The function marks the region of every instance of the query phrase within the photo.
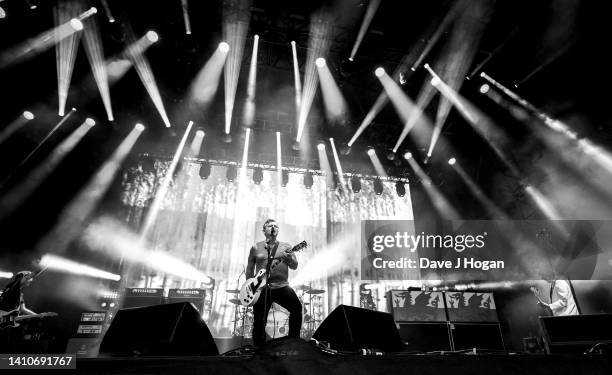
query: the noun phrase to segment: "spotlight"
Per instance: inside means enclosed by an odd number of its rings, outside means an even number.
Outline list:
[[[352,62],[354,61],[354,58],[353,57],[349,57],[348,60]]]
[[[435,86],[439,85],[441,81],[440,80],[438,77],[433,77],[430,82],[432,86]]]
[[[229,44],[225,42],[221,42],[218,47],[220,51],[225,53],[229,52],[230,48]]]
[[[33,120],[35,117],[33,113],[29,111],[24,111],[23,113],[23,117],[28,120]]]
[[[232,142],[232,138],[231,134],[225,134],[222,139],[224,143],[230,143]]]
[[[263,171],[261,167],[258,167],[254,169],[252,178],[255,184],[258,185],[262,182],[263,178]]]
[[[146,33],[146,37],[150,42],[155,43],[159,40],[159,35],[154,31],[149,31]]]
[[[349,155],[351,150],[350,146],[349,146],[346,144],[342,144],[340,147],[340,154],[343,155]]]
[[[97,12],[97,8],[93,7],[92,6],[89,10],[92,14],[96,14]]]
[[[114,308],[115,307],[115,303],[113,302],[112,301],[109,305],[110,308]]]
[[[304,177],[303,182],[306,189],[311,189],[311,188],[313,184],[313,176],[311,172],[309,171],[307,171],[304,175]]]
[[[136,130],[141,132],[145,130],[145,126],[143,124],[139,123],[138,122],[135,126],[135,128]]]
[[[2,19],[6,18],[7,15],[5,10],[1,7],[0,8],[0,19]]]
[[[106,302],[102,302],[101,305],[102,308],[106,308],[107,304]]]
[[[70,24],[72,28],[76,31],[81,31],[83,28],[83,23],[78,19],[74,18],[70,20]]]
[[[201,179],[206,179],[210,176],[211,170],[211,165],[207,162],[203,162],[199,170],[199,175]]]
[[[361,189],[361,184],[360,180],[358,176],[355,176],[351,177],[351,187],[353,192],[355,193],[359,193]]]
[[[205,134],[204,130],[199,129],[199,130],[196,131],[196,136],[200,137],[204,137],[205,135]]]
[[[452,157],[454,158],[450,158],[448,161],[449,166],[450,165],[454,165],[456,162],[456,158]]]
[[[414,67],[409,68],[412,70],[410,71],[414,71],[412,72],[416,71],[416,68]]]
[[[396,153],[392,151],[388,153],[386,157],[387,157],[387,159],[391,161],[395,160],[396,156]]]
[[[292,149],[295,151],[299,151],[300,149],[300,143],[296,141],[292,144]]]
[[[397,181],[395,185],[397,195],[400,197],[404,197],[406,193],[405,185],[404,182],[400,181]]]
[[[367,153],[370,156],[374,156],[376,153],[374,149],[375,148],[369,147],[368,146]]]
[[[296,42],[295,41],[291,41],[291,45],[294,46],[296,45]]]
[[[423,159],[423,164],[428,164],[430,159],[430,156],[429,155],[427,156]]]
[[[410,160],[412,157],[413,156],[411,152],[407,152],[404,154],[404,158],[407,160]]]
[[[320,57],[316,59],[315,62],[317,66],[318,67],[322,68],[323,67],[326,65],[326,62],[324,58]]]
[[[405,85],[407,81],[403,72],[400,72],[399,75],[399,81],[400,85]]]
[[[227,167],[226,176],[227,180],[230,182],[234,182],[237,176],[237,170],[235,165],[230,165]]]
[[[481,94],[485,94],[490,90],[490,86],[487,84],[483,84],[482,86],[481,84],[479,91]]]
[[[281,175],[282,179],[281,180],[281,186],[284,187],[288,184],[289,178],[289,174],[287,170],[282,170]]]
[[[381,180],[377,178],[373,182],[373,188],[376,195],[381,195],[383,192],[384,188],[383,184]]]
[[[317,146],[318,150],[323,151],[325,150],[325,143],[322,141],[320,141]]]
[[[375,71],[375,75],[378,77],[382,77],[385,73],[385,69],[381,67],[377,67]]]
[[[259,35],[257,34],[255,34],[254,37],[255,40],[258,40],[259,39]]]
[[[86,124],[90,126],[94,126],[96,124],[95,120],[94,120],[91,118],[87,118],[85,121]]]

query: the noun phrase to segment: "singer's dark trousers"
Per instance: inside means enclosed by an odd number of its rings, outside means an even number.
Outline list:
[[[258,300],[253,307],[254,316],[253,327],[253,342],[255,346],[262,346],[265,342],[265,326],[267,321],[267,317],[272,303],[275,302],[289,311],[289,331],[288,336],[292,337],[299,338],[302,324],[302,305],[294,290],[288,286],[276,289],[270,289],[267,285],[263,290]],[[267,293],[267,299],[265,294],[263,293]]]

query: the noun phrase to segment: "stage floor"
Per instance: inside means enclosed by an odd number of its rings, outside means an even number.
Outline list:
[[[477,355],[453,354],[435,355],[429,354],[423,355],[345,356],[336,356],[319,353],[301,353],[290,350],[263,355],[259,354],[238,356],[131,358],[111,358],[77,359],[77,370],[68,370],[64,373],[83,374],[226,374],[314,374],[318,375],[333,374],[359,375],[364,374],[410,374],[414,375],[473,374],[493,375],[516,374],[567,374],[610,375],[612,371],[610,359],[599,355],[588,356],[584,355],[489,355],[485,354]],[[44,373],[60,373],[52,370]]]

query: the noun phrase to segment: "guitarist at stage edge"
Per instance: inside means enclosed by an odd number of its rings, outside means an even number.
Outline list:
[[[268,259],[277,258],[283,260],[276,268],[271,271],[267,284],[263,289],[261,295],[253,307],[253,342],[255,346],[262,346],[265,342],[265,327],[271,304],[275,302],[289,311],[289,332],[287,336],[299,338],[302,322],[302,305],[295,291],[288,285],[288,269],[296,270],[298,263],[295,254],[288,252],[292,248],[290,244],[278,241],[279,226],[274,219],[267,219],[263,225],[263,230],[266,240],[257,243],[250,249],[246,271],[246,278],[252,278],[257,270],[268,268]]]
[[[19,315],[35,315],[36,313],[26,307],[23,295],[23,290],[30,285],[34,277],[34,273],[29,271],[20,271],[13,276],[0,295],[0,311],[11,311],[19,309]]]

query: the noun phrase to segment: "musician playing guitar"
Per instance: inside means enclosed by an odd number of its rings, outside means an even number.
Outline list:
[[[8,312],[18,310],[20,315],[35,315],[36,313],[26,307],[23,295],[23,289],[30,285],[34,277],[34,273],[29,271],[21,271],[16,273],[5,287],[0,296],[0,311]]]
[[[547,303],[542,297],[540,291],[534,287],[530,288],[535,295],[539,306],[542,306],[547,313],[542,315],[555,316],[559,316],[578,315],[579,313],[578,308],[576,303],[568,280],[561,278],[552,278],[547,280],[550,284],[550,288],[549,297],[551,302]]]
[[[23,295],[23,290],[31,284],[35,277],[45,270],[44,269],[35,274],[29,271],[21,271],[14,275],[2,291],[0,298],[0,353],[25,353],[33,349],[29,346],[21,346],[22,340],[27,339],[30,345],[35,341],[32,337],[32,330],[25,334],[22,328],[16,329],[20,325],[29,321],[36,320],[41,318],[57,316],[57,314],[52,312],[47,312],[38,314],[26,307]],[[37,337],[40,335],[40,329],[36,329]]]
[[[253,308],[254,315],[253,326],[253,342],[256,347],[265,344],[265,327],[271,304],[275,302],[289,311],[289,336],[299,338],[302,322],[302,305],[294,290],[288,284],[288,270],[297,268],[298,262],[290,244],[277,241],[279,230],[278,225],[274,219],[267,219],[263,225],[263,230],[266,240],[257,243],[250,249],[246,271],[247,279],[252,278],[259,269],[268,269],[268,261],[275,258],[283,261],[271,270],[267,282]]]

